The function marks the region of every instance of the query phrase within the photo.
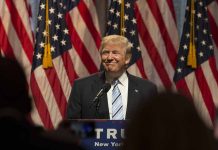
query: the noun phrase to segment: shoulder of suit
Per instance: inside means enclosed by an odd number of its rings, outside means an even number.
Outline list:
[[[82,77],[75,80],[74,82],[85,82],[97,79],[102,75],[102,72],[99,72],[92,74],[88,76]]]
[[[136,76],[132,75],[133,74],[128,74],[129,81],[130,80],[134,80],[134,82],[137,82],[150,84],[156,85],[154,83],[149,80]]]

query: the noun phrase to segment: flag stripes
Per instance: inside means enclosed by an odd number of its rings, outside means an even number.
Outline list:
[[[42,68],[42,65],[35,68],[32,75],[31,81],[34,98],[37,104],[41,104],[36,106],[38,110],[43,112],[42,114],[40,111],[39,115],[42,120],[43,124],[46,128],[55,128],[59,123],[65,116],[66,109],[68,98],[70,94],[72,85],[74,80],[80,77],[83,77],[95,72],[97,72],[100,65],[100,57],[97,57],[101,39],[99,29],[98,20],[95,8],[93,1],[80,0],[80,1],[67,12],[66,12],[66,23],[68,31],[66,33],[70,35],[70,40],[73,46],[66,51],[61,52],[61,49],[57,49],[61,54],[53,59],[53,67],[46,70]],[[51,4],[56,5],[55,10],[62,14],[62,12],[61,9],[65,9],[65,3],[60,0],[60,2],[56,4],[52,2]],[[42,9],[44,0],[41,0],[40,7],[38,8]],[[58,29],[57,24],[52,24],[56,27],[52,30]],[[51,37],[51,46],[53,41],[55,42],[53,37]],[[41,98],[36,96],[41,92]],[[63,38],[58,36],[59,41]],[[59,17],[61,16],[65,17],[65,15],[61,14]],[[60,23],[60,29],[57,30],[62,30]],[[38,19],[39,22],[42,21]],[[37,57],[37,54],[34,55]]]
[[[31,30],[26,30],[30,25],[28,19],[29,21],[29,15],[26,15],[26,18],[21,18],[22,15],[18,14],[21,13],[28,14],[28,12],[26,8],[26,4],[23,0],[22,2],[25,4],[18,4],[18,1],[14,1],[12,2],[11,0],[7,0],[5,1],[8,8],[8,12],[9,14],[13,14],[13,17],[10,18],[16,33],[18,34],[16,34],[18,37],[19,41],[20,41],[24,51],[28,58],[31,63],[32,61],[32,51],[29,50],[30,48],[33,49],[33,39],[31,38],[22,38],[25,37],[31,37],[32,35]],[[25,12],[21,11],[23,10],[27,12]]]
[[[205,122],[209,127],[213,127],[215,116],[215,112],[217,104],[217,98],[218,94],[217,90],[218,84],[218,74],[215,61],[214,52],[211,39],[209,25],[214,22],[208,23],[207,7],[205,1],[194,1],[194,9],[195,13],[191,13],[193,12],[191,5],[192,0],[188,0],[186,10],[186,16],[183,28],[183,32],[178,55],[177,65],[176,72],[174,78],[175,83],[176,81],[177,89],[182,90],[187,94],[193,97],[196,107],[199,113]],[[194,29],[195,37],[194,35],[196,50],[197,68],[193,68],[186,65],[187,61],[188,53],[191,49],[189,46],[190,38],[192,33],[190,31],[191,28],[189,24],[194,22],[190,19],[193,14],[195,23]]]
[[[33,122],[48,128],[55,128],[61,120],[65,117],[66,106],[73,82],[76,78],[87,76],[99,70],[100,64],[100,57],[98,51],[101,41],[101,37],[95,3],[93,0],[75,0],[76,4],[66,13],[66,21],[72,47],[58,56],[53,58],[53,69],[45,70],[41,65],[36,67],[31,74],[31,69],[34,51],[34,43],[35,43],[31,29],[29,18],[31,17],[28,0],[1,0],[0,4],[0,51],[3,56],[15,59],[20,63],[24,70],[27,77],[27,80],[30,85],[30,94],[33,98],[33,111],[31,115]],[[157,85],[159,89],[175,88],[173,77],[175,71],[177,54],[179,46],[179,41],[174,8],[172,0],[161,1],[153,0],[137,0],[134,7],[137,22],[138,34],[142,58],[140,59],[128,69],[132,73],[138,76],[149,79]],[[218,107],[218,100],[215,98],[218,97],[217,86],[218,80],[217,75],[217,71],[214,58],[210,58],[208,61],[203,63],[200,68],[186,76],[184,79],[177,82],[177,89],[182,88],[186,95],[193,96],[196,107],[208,125],[212,126],[215,113],[215,107]],[[208,9],[210,28],[213,39],[214,48],[216,53],[218,53],[218,0],[215,0],[209,4]],[[59,8],[64,8],[64,3],[62,0],[55,0],[63,3]],[[43,8],[39,6],[40,11]],[[54,42],[52,37],[50,41]],[[55,14],[57,12],[55,7]]]
[[[154,82],[159,88],[159,89],[174,88],[174,84],[172,80],[174,73],[175,62],[178,46],[178,32],[176,26],[175,19],[175,15],[172,7],[173,5],[172,1],[161,1],[161,2],[146,0],[140,0],[136,2],[135,12],[136,12],[137,23],[139,34],[141,51],[142,53],[143,62],[145,73],[148,79]],[[165,13],[167,15],[161,15]]]

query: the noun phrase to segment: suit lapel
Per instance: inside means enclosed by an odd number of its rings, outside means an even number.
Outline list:
[[[132,75],[127,74],[128,76],[129,82],[128,89],[128,93],[127,108],[126,115],[126,119],[129,119],[131,113],[132,115],[132,112],[130,111],[134,110],[135,102],[136,99],[137,101],[138,94],[139,90],[138,92],[138,88],[137,84],[136,84],[131,76]]]

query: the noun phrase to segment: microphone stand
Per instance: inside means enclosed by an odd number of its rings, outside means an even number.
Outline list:
[[[101,102],[99,97],[96,101],[96,107],[95,112],[95,116],[98,120],[99,116],[99,112],[100,104]]]
[[[108,92],[111,87],[111,84],[107,83],[103,85],[103,86],[94,99],[90,105],[90,107],[95,103],[96,103],[95,116],[97,119],[99,116],[99,110],[101,102],[100,100],[102,97],[104,95]]]
[[[99,116],[99,111],[101,100],[100,102],[101,97],[102,96],[98,97],[95,97],[95,98],[89,106],[89,108],[93,107],[94,103],[95,105],[95,118],[98,118]]]

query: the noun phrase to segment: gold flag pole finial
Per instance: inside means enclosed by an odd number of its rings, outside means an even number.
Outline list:
[[[43,59],[43,63],[42,61],[43,68],[48,68],[53,66],[52,63],[51,49],[49,31],[49,19],[48,4],[48,0],[46,0],[46,24],[45,31],[46,29],[45,42],[44,52]]]
[[[195,16],[194,18],[195,12],[194,13],[195,9],[195,0],[191,0],[191,7],[190,14],[191,12],[190,17],[191,17],[190,28],[190,36],[189,49],[187,61],[187,65],[195,69],[197,66],[196,50],[195,43],[195,29],[194,27],[195,23],[194,25],[195,21]]]

